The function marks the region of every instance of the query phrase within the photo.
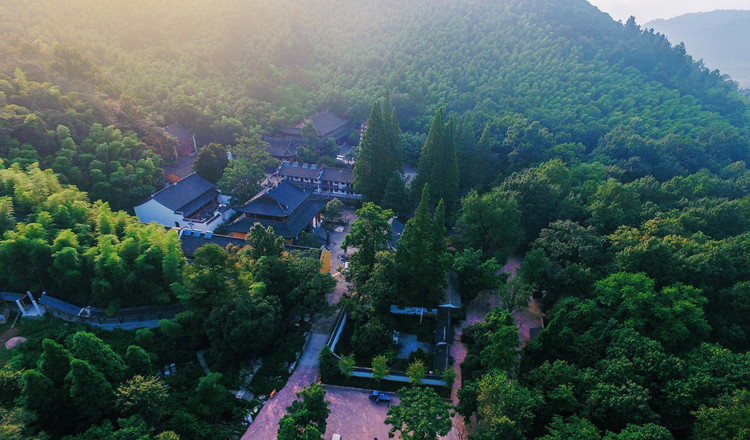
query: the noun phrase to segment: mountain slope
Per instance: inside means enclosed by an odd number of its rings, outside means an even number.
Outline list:
[[[696,59],[703,59],[706,66],[712,69],[718,69],[724,74],[728,74],[744,88],[750,87],[750,43],[750,35],[747,31],[750,27],[750,10],[718,10],[710,12],[687,14],[669,19],[654,20],[646,24],[644,28],[652,28],[656,31],[665,35],[669,40],[675,44],[683,42],[688,52]]]

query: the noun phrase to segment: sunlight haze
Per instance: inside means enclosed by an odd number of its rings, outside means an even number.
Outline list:
[[[710,1],[700,0],[590,0],[590,3],[609,14],[616,20],[626,21],[630,15],[635,16],[637,23],[642,24],[658,18],[669,18],[689,13],[710,11],[720,9],[750,9],[750,0],[714,0]]]

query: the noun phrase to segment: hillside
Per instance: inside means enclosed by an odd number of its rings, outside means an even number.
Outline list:
[[[750,27],[750,10],[718,10],[710,12],[687,14],[669,19],[660,19],[646,23],[644,27],[666,35],[670,42],[676,44],[683,42],[688,53],[696,59],[702,59],[706,67],[712,69],[719,69],[721,73],[729,75],[744,88],[750,88],[750,40],[750,36],[747,31]]]
[[[376,5],[363,1],[219,1],[161,2],[157,5],[115,1],[105,7],[98,2],[79,0],[64,6],[51,0],[10,2],[0,6],[1,16],[13,19],[0,23],[2,64],[0,70],[9,75],[19,66],[35,81],[51,80],[78,89],[85,82],[132,115],[146,115],[166,123],[177,121],[193,129],[204,139],[232,144],[238,136],[266,133],[326,107],[356,119],[364,119],[373,100],[389,93],[398,113],[402,129],[412,133],[413,163],[435,108],[445,105],[448,112],[472,112],[478,131],[492,118],[507,116],[538,122],[552,134],[552,144],[580,143],[589,154],[608,132],[639,117],[646,137],[657,140],[671,133],[697,139],[705,129],[746,132],[746,105],[732,84],[709,72],[659,35],[642,31],[633,23],[619,24],[583,0],[535,1],[384,1]],[[72,53],[79,63],[60,63],[62,47]],[[89,63],[98,69],[96,75],[80,74],[78,66]],[[121,17],[127,17],[128,26],[110,26]]]

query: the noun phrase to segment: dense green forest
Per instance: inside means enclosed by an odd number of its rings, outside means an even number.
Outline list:
[[[301,318],[327,311],[325,296],[336,284],[330,275],[320,273],[320,262],[316,256],[288,253],[270,228],[255,227],[246,248],[226,250],[212,244],[197,250],[193,264],[186,266],[177,233],[155,224],[144,225],[123,211],[112,211],[105,201],[88,202],[87,194],[60,183],[52,170],[41,171],[34,163],[24,172],[18,163],[0,172],[0,290],[16,292],[45,290],[55,297],[82,306],[106,307],[107,314],[116,314],[121,307],[180,302],[184,309],[174,322],[163,319],[155,330],[100,332],[99,337],[84,332],[84,324],[71,325],[49,317],[37,323],[24,323],[23,333],[29,340],[13,353],[3,347],[4,364],[0,372],[1,425],[19,438],[30,438],[41,430],[54,438],[87,439],[119,438],[174,439],[160,431],[171,430],[187,439],[229,438],[249,408],[226,390],[241,382],[259,396],[281,386],[305,338],[296,332]],[[209,364],[218,371],[203,377],[195,362],[195,351],[208,348]],[[267,360],[252,382],[241,378],[240,371],[261,355]],[[164,374],[160,366],[176,365],[178,373]]]
[[[521,286],[543,294],[540,299],[549,323],[538,339],[527,345],[519,364],[514,354],[517,342],[508,343],[507,331],[517,334],[513,320],[501,318],[508,311],[497,309],[497,317],[463,331],[471,348],[463,366],[464,384],[459,411],[466,415],[477,414],[478,422],[473,438],[586,438],[692,438],[710,438],[711,424],[731,426],[731,422],[716,413],[748,411],[742,392],[750,385],[750,320],[750,274],[747,270],[750,253],[750,175],[743,164],[727,167],[720,176],[704,171],[660,183],[650,176],[623,183],[620,170],[595,163],[570,167],[557,159],[511,175],[486,195],[471,194],[465,199],[459,223],[459,238],[462,245],[501,258],[513,245],[530,248],[519,271]],[[496,232],[499,222],[526,234],[509,235]],[[740,401],[722,407],[733,396]]]
[[[261,175],[260,137],[327,107],[358,122],[380,111],[380,132],[365,136],[360,157],[389,166],[362,181],[368,162],[354,169],[368,193],[349,244],[358,248],[349,277],[356,291],[351,301],[358,361],[365,361],[389,345],[388,307],[391,302],[440,302],[448,266],[456,270],[465,302],[484,289],[498,290],[504,305],[463,333],[470,352],[462,368],[459,413],[473,417],[471,439],[596,439],[743,438],[748,409],[750,317],[750,142],[748,102],[735,84],[654,32],[641,30],[633,20],[619,24],[582,0],[347,1],[291,0],[92,1],[8,0],[0,5],[0,290],[42,290],[73,303],[106,307],[111,314],[123,306],[180,302],[186,311],[152,331],[93,334],[50,320],[28,326],[29,341],[0,369],[0,419],[18,438],[78,436],[68,438],[223,438],[247,409],[224,391],[241,383],[242,368],[261,355],[265,363],[249,386],[259,395],[281,386],[304,338],[293,330],[309,315],[325,312],[333,278],[320,274],[317,258],[286,253],[270,229],[254,228],[244,250],[205,246],[187,266],[175,234],[155,225],[142,225],[126,212],[163,184],[161,164],[175,152],[160,126],[179,121],[219,150],[245,151],[218,182],[228,193],[244,172]],[[547,328],[520,352],[512,314],[534,292],[546,314]],[[417,208],[395,253],[388,249],[390,208],[405,217]],[[495,274],[510,253],[525,257],[516,282],[509,287]],[[194,362],[195,351],[207,347],[210,366],[228,374],[203,376]],[[397,170],[399,159],[419,169],[408,196]],[[152,377],[174,362],[179,373],[163,380]],[[257,188],[255,181],[233,196],[244,198]],[[445,232],[457,253],[445,253]],[[133,403],[141,392],[152,400]]]
[[[644,136],[658,141],[669,134],[697,137],[710,125],[716,130],[744,131],[746,109],[733,84],[694,61],[679,47],[671,47],[663,36],[639,30],[635,23],[619,24],[581,0],[549,1],[381,2],[348,1],[304,2],[298,0],[241,2],[236,0],[144,3],[78,1],[66,3],[42,0],[5,2],[0,11],[9,20],[0,22],[2,68],[8,76],[19,66],[34,80],[53,81],[85,90],[124,112],[120,122],[146,135],[133,121],[163,117],[165,122],[179,121],[207,139],[229,144],[238,136],[283,126],[327,106],[354,119],[364,120],[374,99],[389,93],[400,117],[401,129],[423,135],[436,108],[445,104],[448,112],[476,112],[482,129],[487,118],[520,115],[550,130],[552,144],[581,143],[589,153],[605,134],[639,116],[643,120]],[[110,26],[119,17],[128,17],[128,26]]]

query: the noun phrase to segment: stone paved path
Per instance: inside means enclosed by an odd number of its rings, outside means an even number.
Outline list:
[[[310,341],[300,360],[300,363],[282,390],[278,392],[274,398],[269,400],[261,410],[242,438],[242,440],[275,440],[279,421],[285,413],[287,408],[296,398],[296,393],[317,380],[318,370],[318,360],[319,352],[327,342],[328,334],[318,333],[313,333]]]

